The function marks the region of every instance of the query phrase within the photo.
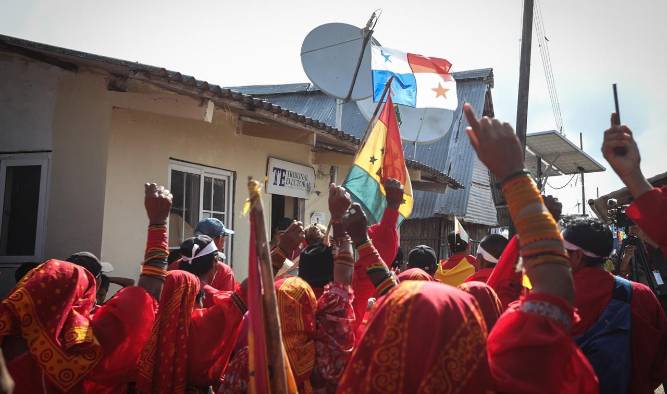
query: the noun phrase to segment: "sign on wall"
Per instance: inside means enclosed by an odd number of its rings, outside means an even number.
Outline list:
[[[315,170],[311,167],[290,162],[274,158],[269,158],[267,172],[267,192],[269,193],[305,199],[309,198],[312,190],[314,190],[316,177],[315,176]]]

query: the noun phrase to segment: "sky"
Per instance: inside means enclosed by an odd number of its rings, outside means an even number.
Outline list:
[[[424,55],[447,58],[459,70],[493,67],[495,83],[492,93],[496,118],[515,124],[519,69],[522,0],[413,1],[369,0],[305,1],[233,1],[196,0],[188,2],[167,0],[160,1],[30,0],[0,0],[0,33],[53,45],[164,67],[224,86],[307,82],[299,57],[302,41],[309,31],[322,23],[341,22],[363,27],[373,11],[381,7],[382,13],[374,35],[385,46]],[[611,84],[618,83],[622,121],[632,128],[642,153],[642,168],[647,177],[667,171],[667,160],[660,158],[667,145],[667,131],[661,114],[667,107],[667,96],[663,87],[667,85],[667,53],[665,49],[667,1],[575,0],[542,1],[540,3],[566,136],[577,143],[582,132],[584,149],[606,168],[607,172],[586,175],[586,199],[595,198],[598,189],[600,196],[623,186],[600,154],[602,133],[608,126],[613,104]],[[528,132],[556,129],[537,41],[534,35],[528,116]],[[576,213],[582,196],[578,179],[558,191],[569,180],[570,176],[550,178],[545,192],[558,196],[564,204],[564,213]]]

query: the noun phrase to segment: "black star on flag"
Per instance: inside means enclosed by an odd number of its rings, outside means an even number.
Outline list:
[[[371,156],[369,160],[370,160],[371,164],[374,164],[378,159],[373,156]]]

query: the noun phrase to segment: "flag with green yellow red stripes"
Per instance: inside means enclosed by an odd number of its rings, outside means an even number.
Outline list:
[[[399,223],[410,216],[414,204],[411,182],[405,162],[399,128],[391,97],[388,97],[380,115],[359,150],[352,166],[343,185],[350,194],[353,200],[359,203],[367,213],[370,224],[379,223],[386,207],[386,194],[383,184],[386,179],[393,178],[399,181],[404,187],[403,202],[399,209]]]

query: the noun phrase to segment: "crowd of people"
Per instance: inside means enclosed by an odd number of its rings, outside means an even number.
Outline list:
[[[369,225],[361,205],[353,202],[343,187],[332,184],[329,191],[330,228],[287,220],[272,233],[270,256],[283,342],[296,389],[301,393],[488,393],[650,393],[667,379],[667,317],[651,289],[605,271],[604,265],[613,248],[612,234],[607,225],[588,217],[559,225],[560,206],[554,198],[544,198],[524,166],[522,148],[510,125],[485,117],[479,120],[466,103],[467,133],[480,159],[500,182],[516,232],[510,240],[496,233],[484,236],[472,257],[469,242],[456,231],[447,236],[451,257],[440,261],[431,246],[419,245],[408,252],[406,264],[393,264],[399,252],[398,212],[404,193],[399,181],[385,179],[387,207],[380,223]],[[241,393],[250,391],[252,344],[247,314],[248,281],[238,282],[224,259],[224,239],[233,232],[217,219],[201,220],[193,237],[186,239],[176,253],[168,251],[167,225],[172,196],[164,187],[147,183],[144,198],[148,222],[145,256],[138,282],[113,279],[125,287],[105,301],[110,280],[97,256],[78,252],[65,261],[53,259],[20,270],[18,284],[0,304],[0,336],[3,340],[0,361],[0,391],[21,393],[211,393]],[[603,154],[635,198],[626,213],[655,245],[667,252],[667,189],[652,188],[640,170],[640,155],[631,131],[612,115],[612,125],[604,134]]]

